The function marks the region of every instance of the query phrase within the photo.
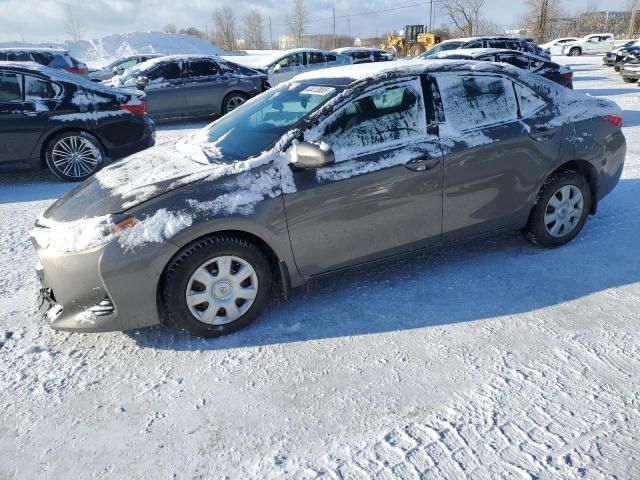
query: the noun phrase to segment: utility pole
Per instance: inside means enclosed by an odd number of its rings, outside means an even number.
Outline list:
[[[336,47],[336,22],[335,11],[335,7],[332,8],[333,24],[333,30],[332,43],[333,47],[331,48],[335,49]]]
[[[631,13],[629,29],[629,35],[628,33],[629,38],[633,38],[633,36],[635,28],[635,19],[637,7],[637,0],[633,0],[631,8]]]
[[[273,44],[273,35],[272,22],[272,18],[273,17],[269,16],[269,21],[270,39],[270,49],[274,49]]]
[[[351,24],[350,16],[347,17],[348,23],[348,37],[351,38],[351,33],[350,22]]]
[[[433,31],[433,0],[430,0],[429,9],[429,27],[428,31],[431,32]]]

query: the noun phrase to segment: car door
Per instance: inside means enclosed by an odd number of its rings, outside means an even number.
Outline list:
[[[542,178],[557,159],[561,143],[561,127],[539,127],[553,118],[553,106],[526,87],[514,81],[509,77],[497,74],[463,73],[445,73],[436,75],[437,86],[444,116],[443,128],[453,134],[445,149],[444,165],[443,226],[443,241],[451,241],[513,226],[526,221]]]
[[[269,76],[269,81],[272,86],[274,86],[280,83],[287,81],[303,71],[305,67],[303,52],[296,52],[298,53],[293,53],[284,57],[268,68]]]
[[[583,45],[583,51],[586,53],[594,53],[598,52],[599,48],[600,36],[596,35],[591,35]]]
[[[148,79],[148,83],[144,90],[146,94],[148,113],[152,118],[171,118],[184,117],[186,113],[186,97],[184,88],[183,65],[183,61],[170,61],[153,67],[142,75]]]
[[[210,59],[191,60],[187,67],[187,76],[184,87],[186,102],[186,112],[190,115],[206,115],[219,114],[224,96],[230,81],[230,76],[222,71],[216,62]]]
[[[306,57],[306,62],[307,70],[313,70],[322,69],[327,67],[327,59],[324,53],[320,52],[313,51],[309,51],[305,53]]]
[[[17,162],[28,161],[33,154],[35,146],[42,135],[50,117],[62,93],[62,87],[46,79],[6,71],[0,73],[0,143],[3,147],[0,151],[0,162]]]
[[[420,79],[416,77],[371,89],[343,105],[318,126],[304,133],[305,140],[322,142],[332,148],[336,157],[336,164],[313,170],[293,171],[295,193],[284,194],[284,202],[291,243],[297,266],[302,275],[309,276],[439,243],[441,236],[442,204],[442,158],[437,136],[428,134],[427,112]]]

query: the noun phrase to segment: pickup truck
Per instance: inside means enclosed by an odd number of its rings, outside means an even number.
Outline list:
[[[585,54],[603,54],[614,48],[615,43],[613,34],[609,33],[602,33],[598,34],[590,34],[574,42],[567,42],[562,48],[562,55],[575,56],[579,56]]]

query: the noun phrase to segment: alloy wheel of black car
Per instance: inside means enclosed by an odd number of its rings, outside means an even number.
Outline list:
[[[235,92],[226,96],[223,102],[223,106],[222,113],[226,114],[234,110],[243,104],[248,100],[248,96],[240,92]]]
[[[163,283],[162,296],[168,318],[174,325],[194,335],[204,337],[215,337],[227,334],[242,328],[253,322],[264,309],[271,298],[272,290],[272,273],[268,260],[262,251],[253,244],[235,236],[217,235],[199,240],[189,245],[177,254],[167,268]]]
[[[66,181],[82,181],[94,174],[102,167],[104,159],[104,153],[101,145],[96,137],[85,132],[67,132],[54,137],[49,143],[46,150],[46,163],[50,170],[59,178]]]
[[[580,232],[585,224],[591,208],[591,190],[584,176],[572,171],[566,171],[551,176],[542,188],[537,202],[531,213],[529,221],[524,231],[526,238],[534,244],[549,248],[559,247],[573,240]]]

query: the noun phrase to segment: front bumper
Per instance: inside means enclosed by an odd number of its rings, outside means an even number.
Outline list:
[[[632,70],[623,67],[620,71],[620,75],[625,78],[636,79],[640,79],[640,70]]]
[[[117,241],[82,252],[72,253],[60,253],[41,248],[36,239],[31,238],[41,263],[35,269],[41,284],[39,302],[41,313],[51,328],[55,330],[86,332],[124,331],[154,325],[160,323],[157,299],[157,288],[165,265],[178,249],[171,242],[149,243],[128,252],[123,251]]]
[[[603,64],[607,66],[614,66],[616,62],[616,57],[614,56],[608,57],[610,56],[607,56],[603,57]]]

